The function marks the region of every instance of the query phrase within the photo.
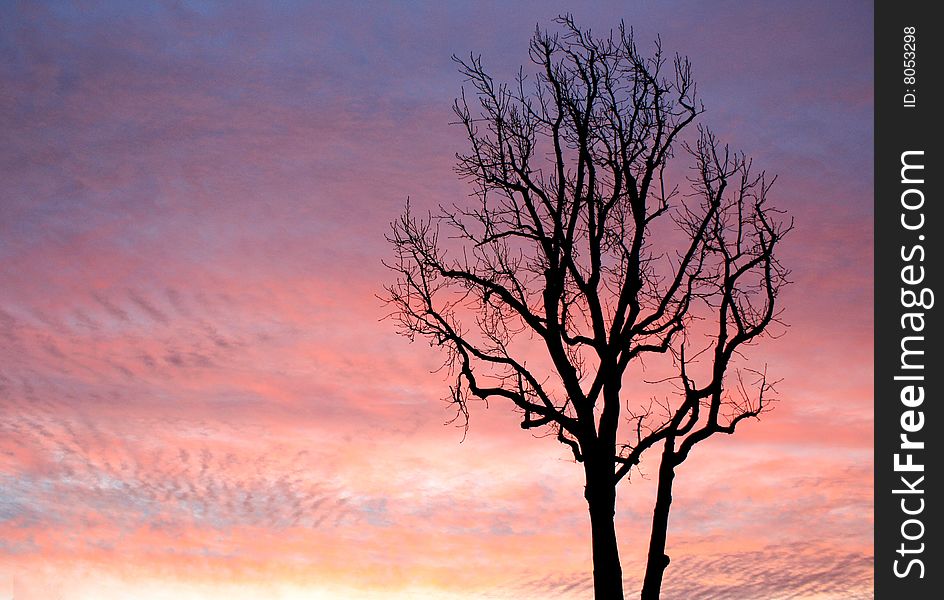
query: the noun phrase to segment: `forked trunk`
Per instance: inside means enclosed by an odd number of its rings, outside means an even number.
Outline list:
[[[591,526],[594,593],[594,600],[623,600],[622,573],[617,542],[615,524],[615,509],[616,491],[611,469],[587,469],[587,483],[585,496],[588,503]]]
[[[664,573],[671,560],[665,552],[669,514],[672,500],[672,489],[675,473],[674,438],[666,438],[665,446],[659,470],[656,501],[653,514],[653,518],[646,571],[640,600],[659,600]]]

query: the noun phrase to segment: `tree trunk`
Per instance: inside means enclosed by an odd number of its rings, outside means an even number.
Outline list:
[[[670,561],[669,556],[665,553],[669,515],[672,499],[672,489],[676,468],[674,448],[675,440],[672,436],[666,440],[660,465],[656,501],[653,514],[653,518],[645,578],[641,594],[641,600],[659,600],[664,572]]]
[[[622,573],[616,536],[615,523],[615,510],[616,490],[612,468],[596,468],[586,465],[587,482],[585,496],[588,503],[591,527],[594,592],[594,600],[623,600]]]

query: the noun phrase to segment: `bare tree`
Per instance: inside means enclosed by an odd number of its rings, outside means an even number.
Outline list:
[[[409,205],[388,236],[396,255],[388,265],[398,276],[386,293],[402,333],[413,339],[418,336],[443,349],[454,380],[449,398],[467,427],[469,400],[505,400],[522,413],[521,427],[552,433],[584,468],[591,532],[595,598],[623,599],[623,584],[614,519],[617,484],[632,472],[647,449],[663,445],[642,600],[658,599],[667,562],[666,535],[675,472],[696,444],[717,433],[733,434],[739,423],[769,409],[772,386],[764,369],[737,368],[743,352],[778,319],[777,297],[788,276],[774,252],[791,225],[767,201],[772,180],[754,172],[748,158],[720,143],[709,130],[696,124],[687,142],[682,133],[703,113],[687,58],[666,56],[657,38],[651,55],[640,54],[631,31],[622,26],[602,39],[578,28],[570,16],[557,18],[558,33],[537,30],[529,45],[534,74],[522,70],[511,85],[493,81],[478,56],[455,60],[470,84],[453,106],[472,148],[457,157],[457,172],[474,186],[473,201],[441,207],[438,212],[416,217]],[[648,356],[662,358],[673,393],[655,404],[632,403],[621,393],[629,365]],[[679,170],[669,168],[678,151],[691,159],[690,175],[675,185]]]

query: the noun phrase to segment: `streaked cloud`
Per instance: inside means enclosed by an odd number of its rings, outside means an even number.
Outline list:
[[[376,296],[385,280],[383,235],[408,196],[419,207],[463,200],[468,192],[452,173],[453,154],[464,146],[448,108],[462,81],[448,57],[479,50],[498,73],[511,77],[535,25],[568,7],[526,2],[495,23],[499,4],[209,4],[184,2],[160,4],[7,4],[0,7],[0,175],[0,592],[22,599],[149,598],[585,598],[589,589],[589,544],[580,470],[554,439],[534,439],[502,405],[474,409],[468,439],[450,425],[437,352],[396,337]],[[871,12],[854,3],[757,4],[605,3],[578,17],[600,31],[626,16],[644,37],[660,30],[666,47],[692,54],[712,126],[780,176],[776,196],[797,218],[796,234],[785,247],[796,283],[785,292],[787,336],[760,349],[782,382],[778,408],[734,436],[699,447],[682,469],[670,529],[666,598],[866,598],[871,588],[872,527],[871,218]],[[652,477],[637,476],[620,491],[619,532],[628,587],[639,586],[651,511]]]

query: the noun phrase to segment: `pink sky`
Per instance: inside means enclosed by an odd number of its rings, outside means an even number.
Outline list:
[[[450,103],[462,84],[449,55],[479,51],[499,76],[510,76],[525,58],[528,35],[566,7],[537,3],[501,15],[500,5],[453,3],[253,7],[226,3],[167,3],[146,8],[92,1],[86,6],[3,4],[0,14],[0,311],[0,600],[147,598],[588,598],[590,586],[589,528],[579,466],[554,439],[534,439],[500,403],[473,411],[468,438],[450,425],[438,353],[396,336],[377,295],[391,276],[379,262],[390,253],[383,236],[409,196],[420,207],[463,200],[468,192],[451,172],[454,152],[464,150],[462,132],[451,126]],[[665,598],[757,599],[764,598],[870,599],[872,580],[872,11],[870,3],[667,3],[638,2],[574,8],[578,21],[603,31],[625,17],[643,36],[661,32],[665,47],[691,55],[710,125],[780,178],[773,195],[798,221],[783,256],[796,282],[784,294],[788,334],[755,349],[782,381],[777,409],[731,436],[701,444],[680,470],[670,526]],[[635,477],[620,488],[618,531],[629,598],[641,581],[654,481]]]

